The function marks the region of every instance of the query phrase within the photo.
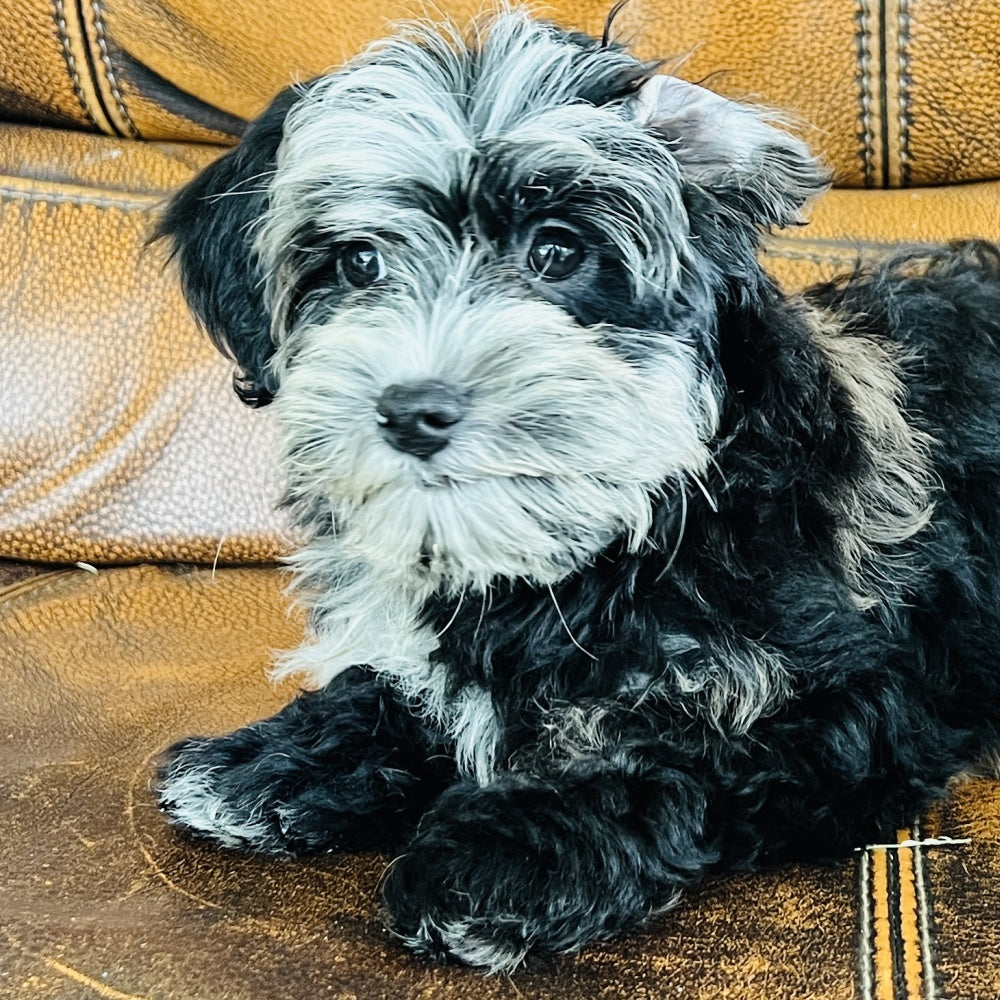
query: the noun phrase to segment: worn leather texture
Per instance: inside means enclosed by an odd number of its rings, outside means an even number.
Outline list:
[[[916,985],[936,981],[937,995],[962,1000],[995,1000],[1000,993],[1000,894],[1000,783],[983,780],[959,787],[954,798],[925,824],[925,835],[972,838],[968,845],[928,847],[899,867],[894,849],[879,849],[837,866],[792,868],[713,881],[637,934],[517,972],[512,980],[416,960],[381,928],[376,886],[390,858],[372,855],[330,856],[283,862],[223,851],[184,839],[168,829],[146,787],[157,750],[184,734],[221,732],[275,711],[294,691],[290,684],[274,690],[265,679],[269,648],[293,646],[301,636],[301,619],[288,613],[281,573],[266,569],[186,569],[145,567],[89,571],[65,570],[15,577],[0,592],[0,876],[4,911],[0,943],[0,995],[7,1000],[86,1000],[299,1000],[308,996],[344,1000],[636,1000],[671,997],[752,1000],[854,1000],[924,1000]],[[908,981],[900,967],[908,940],[922,957]]]
[[[676,57],[677,71],[691,80],[706,80],[716,90],[787,111],[834,169],[839,185],[889,187],[991,179],[1000,174],[1000,13],[993,4],[969,0],[632,0],[616,22],[616,35],[648,58]],[[278,89],[336,66],[387,31],[392,22],[413,14],[413,6],[396,0],[372,5],[345,5],[335,0],[298,0],[277,6],[256,0],[221,5],[211,0],[191,0],[169,5],[153,0],[2,0],[0,12],[8,29],[0,40],[0,113],[49,123],[72,124],[130,138],[232,141]],[[604,0],[558,0],[544,11],[557,22],[600,35],[610,5]],[[477,0],[451,0],[434,8],[463,22],[481,6]]]
[[[0,343],[0,556],[58,561],[125,562],[141,559],[241,562],[274,560],[290,547],[281,516],[274,511],[282,489],[275,461],[276,437],[269,413],[247,411],[232,394],[230,367],[193,323],[161,246],[145,247],[155,218],[169,192],[218,153],[211,147],[136,143],[82,133],[0,125]]]

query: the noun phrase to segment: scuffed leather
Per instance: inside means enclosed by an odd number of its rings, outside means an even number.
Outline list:
[[[0,592],[0,788],[4,835],[0,840],[4,918],[0,942],[0,995],[6,999],[112,997],[189,1000],[287,1000],[317,997],[364,1000],[508,1000],[519,995],[534,1000],[732,995],[747,1000],[808,996],[817,977],[831,986],[825,1000],[850,1000],[854,995],[854,882],[845,866],[775,873],[703,887],[666,921],[639,934],[517,974],[515,994],[506,978],[418,961],[380,926],[377,886],[389,857],[331,855],[283,862],[197,844],[169,829],[147,789],[156,752],[184,734],[224,732],[275,711],[295,693],[293,684],[270,690],[265,678],[269,647],[288,648],[301,638],[301,619],[288,617],[280,593],[284,577],[270,570],[169,570],[140,567],[47,575]]]
[[[143,247],[167,194],[216,154],[211,148],[142,144],[77,133],[8,126],[0,128],[0,385],[0,556],[56,561],[125,562],[142,559],[238,562],[273,560],[289,549],[283,518],[274,511],[282,490],[277,470],[275,433],[270,414],[244,409],[230,390],[231,368],[195,326],[161,246]]]
[[[895,112],[906,126],[897,155],[902,159],[903,185],[928,185],[951,179],[974,180],[1000,177],[1000,5],[974,0],[895,0],[901,25],[905,26],[905,36],[900,41],[900,74],[904,82]]]
[[[230,368],[195,327],[160,248],[142,249],[157,212],[170,193],[219,153],[217,144],[135,142],[153,135],[229,143],[279,86],[342,62],[406,12],[402,5],[344,6],[331,0],[297,0],[278,9],[259,0],[185,0],[170,7],[148,0],[47,5],[46,0],[8,0],[8,33],[0,35],[0,112],[76,127],[86,126],[126,138],[0,124],[0,331],[6,351],[0,375],[0,556],[109,563],[141,559],[239,562],[273,560],[293,547],[284,518],[272,510],[280,494],[272,414],[242,410],[229,390]],[[676,71],[729,94],[788,109],[809,141],[823,151],[840,184],[890,186],[991,177],[993,182],[884,191],[833,190],[811,208],[812,225],[774,235],[763,258],[789,290],[833,276],[898,244],[977,236],[1000,240],[1000,67],[1000,10],[971,0],[767,0],[632,0],[615,21],[614,34],[648,57],[676,53]],[[585,0],[553,7],[554,19],[599,35],[608,4]],[[443,9],[462,22],[480,5],[463,0]]]
[[[170,830],[147,791],[156,751],[184,734],[224,732],[275,711],[295,693],[292,683],[273,690],[265,680],[269,647],[292,647],[302,635],[302,619],[288,616],[282,574],[266,569],[162,569],[138,567],[89,573],[72,569],[23,579],[0,589],[0,865],[3,899],[0,945],[0,995],[7,1000],[110,998],[196,1000],[285,1000],[327,996],[344,1000],[580,1000],[584,998],[735,997],[741,1000],[854,1000],[861,986],[859,933],[865,890],[854,861],[826,867],[801,866],[714,881],[690,893],[683,905],[634,935],[521,970],[511,982],[463,968],[419,962],[381,927],[376,886],[391,859],[372,855],[326,856],[282,862],[202,845]],[[922,828],[926,836],[971,837],[967,846],[926,850],[936,921],[937,984],[945,996],[993,998],[1000,951],[1000,782],[981,780],[959,786]]]

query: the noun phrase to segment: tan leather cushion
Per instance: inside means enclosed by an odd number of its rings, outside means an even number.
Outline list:
[[[246,410],[230,391],[230,368],[195,326],[160,246],[142,250],[166,194],[217,153],[200,147],[140,144],[85,134],[0,126],[0,459],[0,555],[46,560],[118,562],[151,559],[237,562],[271,560],[288,549],[282,520],[273,510],[281,490],[275,459],[275,436],[269,413]]]
[[[650,59],[690,53],[678,72],[729,94],[786,110],[801,122],[805,136],[828,159],[841,185],[880,187],[1000,178],[1000,6],[980,0],[632,0],[617,20],[616,34]],[[0,110],[42,121],[88,124],[112,135],[230,142],[280,87],[340,64],[416,9],[401,0],[362,5],[330,0],[297,0],[277,5],[260,0],[185,0],[167,5],[153,0],[91,0],[78,4],[47,0],[20,0],[0,37]],[[610,4],[605,0],[561,0],[543,11],[559,22],[600,35]],[[434,8],[464,21],[480,7],[479,0],[451,0]]]
[[[1000,782],[969,783],[926,826],[925,833],[974,838],[971,845],[905,853],[905,878],[883,849],[830,868],[797,867],[766,874],[715,880],[640,933],[514,974],[514,984],[454,966],[441,967],[413,958],[381,928],[375,889],[389,859],[375,856],[327,856],[292,862],[244,856],[185,840],[168,829],[146,790],[153,756],[167,743],[195,732],[222,732],[276,710],[293,692],[289,686],[273,691],[264,679],[268,647],[294,645],[302,622],[288,618],[279,575],[269,570],[173,570],[138,567],[91,574],[74,570],[20,580],[0,590],[0,888],[0,995],[10,1000],[108,998],[115,1000],[289,1000],[312,996],[360,1000],[569,1000],[694,997],[748,1000],[855,1000],[864,981],[882,983],[880,998],[891,998],[893,977],[907,984],[895,997],[916,1000],[936,974],[941,996],[995,1000],[1000,966]],[[920,900],[933,901],[933,911],[914,912]]]
[[[942,187],[868,191],[837,189],[827,192],[808,208],[809,225],[784,229],[766,240],[762,260],[769,271],[791,292],[848,272],[862,262],[875,260],[907,244],[936,243],[974,237],[1000,242],[1000,181]]]

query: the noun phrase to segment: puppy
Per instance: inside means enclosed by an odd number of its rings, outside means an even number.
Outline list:
[[[299,595],[311,610],[311,639],[278,663],[278,675],[303,674],[310,688],[276,716],[225,736],[185,739],[166,752],[154,789],[171,823],[221,845],[279,855],[377,849],[400,853],[382,888],[389,927],[417,952],[496,970],[512,970],[530,953],[568,953],[663,911],[705,874],[811,857],[837,857],[912,820],[962,768],[1000,743],[1000,252],[985,243],[915,251],[798,298],[782,295],[756,261],[762,232],[794,222],[826,177],[803,144],[752,110],[665,75],[622,50],[506,9],[468,31],[414,26],[334,73],[281,94],[234,149],[179,192],[162,218],[194,313],[238,366],[236,389],[247,403],[273,403],[283,430],[288,499],[309,539],[293,561]]]

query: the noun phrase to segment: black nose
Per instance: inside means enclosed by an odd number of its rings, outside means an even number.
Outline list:
[[[405,384],[394,384],[385,389],[376,406],[376,419],[386,440],[397,450],[411,454],[425,460],[448,445],[454,426],[464,417],[465,401],[462,393],[442,381],[426,380],[420,382]]]

